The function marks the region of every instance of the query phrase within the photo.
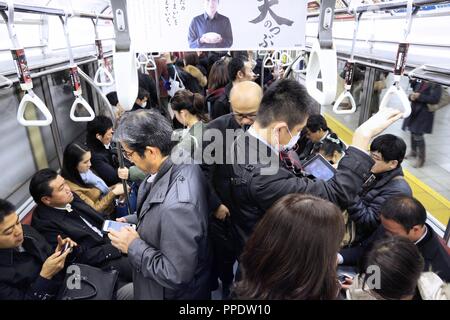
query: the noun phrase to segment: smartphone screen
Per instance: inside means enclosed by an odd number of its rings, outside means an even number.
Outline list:
[[[128,226],[133,228],[136,229],[136,226],[133,224],[118,222],[110,220],[106,220],[103,227],[103,231],[108,232],[111,230],[117,231],[120,232],[122,228],[126,227]]]

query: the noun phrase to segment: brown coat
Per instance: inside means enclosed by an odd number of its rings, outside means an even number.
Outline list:
[[[70,188],[72,192],[76,193],[83,201],[95,210],[101,214],[108,215],[112,213],[114,209],[114,204],[113,202],[115,198],[115,194],[111,191],[103,197],[101,197],[102,194],[100,190],[94,187],[88,187],[90,188],[80,186],[70,181],[66,180],[66,181]]]

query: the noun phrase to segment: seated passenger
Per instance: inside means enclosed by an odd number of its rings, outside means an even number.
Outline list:
[[[375,138],[370,147],[371,156],[375,163],[371,170],[373,177],[370,183],[364,184],[362,189],[354,200],[347,209],[348,214],[350,219],[355,222],[356,230],[356,237],[355,241],[362,241],[366,239],[377,229],[380,224],[380,208],[390,197],[398,195],[412,196],[412,190],[404,178],[401,164],[404,158],[406,150],[406,143],[400,138],[390,134],[386,134]]]
[[[402,236],[408,239],[417,246],[424,259],[424,272],[431,271],[435,273],[446,282],[450,282],[450,257],[446,249],[439,239],[433,228],[426,223],[427,213],[425,209],[421,203],[415,199],[407,196],[394,196],[387,200],[385,204],[380,208],[381,223],[380,227],[365,241],[355,247],[342,249],[340,252],[339,263],[346,265],[356,265],[361,262],[375,241],[384,237],[388,234]]]
[[[327,160],[328,160],[336,169],[340,160],[344,155],[346,147],[342,141],[338,138],[336,134],[330,132],[325,138],[320,146],[319,153]]]
[[[139,229],[124,228],[119,232],[111,231],[109,235],[113,245],[128,256],[133,267],[134,297],[139,300],[162,300],[207,299],[211,296],[209,291],[210,255],[208,235],[208,218],[211,211],[208,204],[208,184],[199,167],[195,165],[173,164],[170,155],[174,143],[171,139],[172,133],[171,124],[160,114],[150,111],[136,111],[123,116],[115,134],[115,139],[120,142],[128,159],[153,176],[152,180],[147,179],[140,185],[138,207],[140,209],[137,215],[127,217],[121,220],[137,223]]]
[[[338,207],[328,201],[312,196],[300,194],[292,194],[283,197],[270,208],[257,225],[253,233],[247,242],[240,260],[240,269],[243,279],[235,284],[234,292],[238,299],[260,299],[281,300],[285,299],[308,300],[332,300],[337,299],[340,288],[336,273],[336,255],[344,235],[344,224],[341,212]]]
[[[60,236],[55,236],[54,241],[58,243],[54,252],[45,239],[34,229],[27,225],[22,225],[13,205],[7,201],[0,199],[0,300],[45,300],[54,299],[63,284],[64,275],[62,271],[67,257],[72,250],[67,250],[61,254],[62,249],[67,242],[71,248],[77,244],[68,238],[63,240]]]
[[[394,236],[377,242],[369,253],[365,261],[361,274],[354,279],[347,292],[347,299],[352,300],[410,300],[414,299],[433,300],[450,300],[450,288],[435,274],[431,272],[422,272],[424,268],[424,260],[417,247],[410,241],[404,237]]]
[[[129,169],[125,168],[120,168],[119,165],[116,154],[112,146],[113,124],[111,118],[104,116],[98,116],[92,121],[88,122],[87,127],[86,143],[91,152],[91,162],[93,171],[109,186],[115,185],[123,179],[133,181],[140,181],[146,176],[137,167],[133,166]]]
[[[123,183],[114,184],[110,189],[103,180],[90,170],[91,164],[91,152],[87,149],[83,148],[77,144],[73,143],[67,146],[64,152],[63,165],[61,174],[69,186],[72,192],[76,193],[81,199],[95,210],[104,215],[109,216],[114,212],[115,206],[115,198],[124,194]]]
[[[101,230],[105,220],[101,215],[80,199],[77,195],[72,193],[64,178],[51,169],[43,169],[34,174],[30,183],[30,193],[37,205],[33,215],[32,226],[42,234],[54,249],[57,245],[57,236],[68,237],[77,242],[78,246],[75,255],[75,262],[94,266],[106,270],[115,269],[119,271],[119,277],[126,282],[131,282],[131,267],[126,256],[122,255],[120,251],[113,246],[108,238],[104,236]]]
[[[177,147],[186,150],[192,158],[201,161],[201,157],[203,133],[205,129],[206,124],[209,120],[207,115],[204,111],[204,98],[199,94],[193,93],[187,90],[178,90],[171,100],[171,107],[177,119],[186,129],[180,132],[182,136],[178,138],[180,142]]]

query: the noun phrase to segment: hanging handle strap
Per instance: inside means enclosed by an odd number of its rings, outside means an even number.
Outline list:
[[[20,46],[14,23],[14,5],[12,0],[8,0],[8,16],[4,11],[0,11],[0,14],[4,20],[7,26],[8,32],[12,45],[11,53],[16,69],[17,76],[18,76],[21,89],[26,92],[20,102],[17,114],[17,119],[20,124],[24,126],[47,126],[51,124],[53,120],[53,118],[49,110],[44,103],[32,90],[33,84],[25,54],[24,48]],[[29,120],[25,119],[25,113],[27,105],[32,105],[39,109],[44,116],[44,120]]]
[[[98,64],[98,68],[94,77],[94,81],[97,86],[101,87],[105,87],[114,85],[114,79],[112,75],[106,67],[104,61],[104,53],[103,49],[102,42],[99,37],[98,29],[97,29],[99,18],[98,13],[95,22],[93,18],[92,21],[94,25],[95,35],[95,43],[97,55]]]
[[[391,99],[395,96],[399,98],[401,103],[399,107],[402,112],[403,113],[402,118],[408,118],[411,113],[411,107],[410,102],[406,94],[402,88],[400,86],[392,85],[385,94],[380,104],[379,110],[380,109],[381,110],[389,107],[390,108],[394,108],[394,106],[390,105],[388,105]]]
[[[17,119],[20,124],[24,126],[47,126],[51,124],[53,120],[52,114],[50,112],[43,101],[36,95],[34,94],[33,90],[28,90],[26,94],[23,97],[19,105],[17,116]],[[28,104],[34,105],[35,107],[41,111],[45,119],[41,120],[29,120],[25,119],[24,115]]]
[[[146,70],[149,71],[155,71],[157,69],[156,62],[153,55],[149,58],[149,61],[147,65],[146,66]]]
[[[95,113],[85,99],[81,96],[77,96],[75,100],[72,105],[70,112],[70,118],[75,122],[88,122],[94,120],[95,117]],[[89,114],[89,116],[76,116],[75,111],[77,111],[77,106],[82,106]]]
[[[68,25],[68,21],[71,14],[69,11],[65,10],[65,16],[63,17],[59,17],[61,22],[63,26],[65,38],[69,56],[69,63],[71,66],[75,65],[74,57],[70,41],[70,37]]]
[[[387,108],[388,106],[392,108],[393,106],[389,104],[390,100],[395,96],[397,96],[401,103],[400,108],[403,113],[402,117],[407,118],[411,113],[411,107],[410,102],[405,92],[400,85],[401,78],[404,73],[404,71],[406,64],[407,55],[409,47],[408,38],[411,29],[413,14],[418,11],[413,10],[413,0],[408,0],[406,15],[406,19],[403,37],[403,42],[399,43],[396,59],[394,70],[394,83],[388,90],[384,96],[380,104],[379,109],[381,110]]]
[[[354,99],[350,91],[345,91],[341,93],[341,94],[336,100],[333,106],[333,112],[337,114],[351,114],[355,112],[356,110],[356,104]],[[351,104],[351,109],[339,109],[339,107],[343,101],[343,100],[346,99],[347,97]]]
[[[75,122],[85,122],[92,121],[95,117],[95,113],[92,108],[82,96],[82,92],[81,83],[78,71],[78,66],[74,65],[70,67],[70,77],[74,94],[76,98],[71,108],[70,113],[70,118]],[[74,114],[76,110],[78,105],[81,105],[90,115],[86,117],[79,117]]]

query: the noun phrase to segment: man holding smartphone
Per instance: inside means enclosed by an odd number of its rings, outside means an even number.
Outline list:
[[[207,234],[209,213],[213,211],[209,208],[208,197],[208,184],[200,168],[196,165],[174,164],[169,156],[174,143],[171,139],[173,129],[167,119],[153,111],[139,110],[123,116],[113,138],[123,146],[125,156],[142,170],[149,174],[139,189],[137,205],[137,215],[127,217],[121,221],[137,224],[137,231],[130,227],[125,227],[118,232],[111,229],[108,234],[112,244],[122,252],[127,254],[133,270],[134,298],[138,300],[187,300],[210,299],[209,285],[211,257]]]
[[[31,227],[20,223],[19,217],[16,213],[13,205],[7,201],[0,199],[0,300],[48,300],[54,298],[63,284],[64,275],[61,271],[64,267],[68,255],[77,244],[69,238],[62,239],[60,235],[57,238],[58,245],[53,252],[50,246],[44,238],[35,230]]]

